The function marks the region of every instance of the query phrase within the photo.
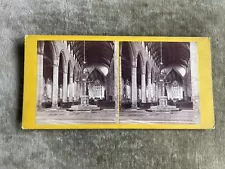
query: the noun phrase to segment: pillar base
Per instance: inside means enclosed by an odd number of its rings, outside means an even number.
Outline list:
[[[102,109],[96,105],[84,105],[86,106],[82,105],[73,105],[75,106],[71,106],[71,108],[68,108],[67,111],[77,111],[81,112],[94,111],[98,111]]]
[[[85,111],[94,111],[101,110],[101,108],[96,105],[90,105],[89,102],[89,97],[88,95],[85,95],[81,96],[81,104],[77,105],[74,105],[67,109],[67,111],[82,111],[80,112]]]
[[[155,106],[152,106],[148,109],[145,111],[153,112],[157,112],[170,113],[174,111],[180,111],[180,109],[175,106],[171,106],[167,104],[167,96],[160,96],[159,101],[159,105]]]
[[[131,107],[131,109],[137,109],[137,104],[132,104]]]
[[[72,106],[72,102],[61,102],[60,105],[61,108],[70,108]]]
[[[42,102],[40,101],[38,101],[37,106],[37,110],[39,110],[43,109]]]
[[[58,104],[52,104],[51,110],[52,109],[58,109],[58,107],[59,109]]]
[[[39,111],[43,109],[43,107],[39,105],[37,105],[37,111]]]

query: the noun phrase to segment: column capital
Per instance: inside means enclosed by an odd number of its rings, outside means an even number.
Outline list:
[[[54,108],[58,107],[58,66],[57,62],[55,65],[56,60],[54,60],[53,69],[53,77],[52,92],[52,108]]]
[[[147,77],[148,75],[148,79],[151,79],[151,73],[148,73]]]
[[[58,67],[59,65],[58,66],[58,62],[59,61],[55,60],[53,62],[53,67]]]
[[[37,52],[38,55],[44,55],[44,52],[39,50]]]
[[[38,41],[37,44],[37,53],[43,55],[44,53],[44,41]]]
[[[67,74],[68,72],[68,68],[69,67],[65,66],[63,68],[63,73]]]
[[[137,67],[137,65],[133,64],[132,65],[132,69],[136,69]]]
[[[73,73],[70,73],[69,77],[72,78],[73,78]]]

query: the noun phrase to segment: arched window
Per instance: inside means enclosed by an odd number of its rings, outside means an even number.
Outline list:
[[[125,84],[124,87],[124,95],[125,99],[131,99],[131,94],[130,83],[128,79],[127,79]]]
[[[44,89],[44,95],[45,101],[51,101],[52,95],[52,82],[50,78],[49,77],[46,81],[46,83]]]
[[[101,98],[102,96],[102,87],[100,81],[101,80],[96,79],[98,80],[95,80],[93,88],[93,92],[94,98]]]
[[[172,98],[175,99],[179,99],[180,97],[180,87],[178,82],[177,81],[173,81],[172,86]]]

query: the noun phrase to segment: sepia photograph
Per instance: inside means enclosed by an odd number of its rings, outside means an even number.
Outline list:
[[[120,123],[167,123],[196,124],[200,123],[199,98],[198,58],[197,43],[193,42],[135,42],[120,42],[120,90]]]
[[[115,71],[118,68],[114,66],[118,59],[116,49],[118,45],[111,41],[37,41],[37,48],[38,66],[37,75],[37,98],[36,121],[37,124],[60,124],[105,123],[117,123],[117,96],[115,91],[117,87],[116,84],[118,80]]]

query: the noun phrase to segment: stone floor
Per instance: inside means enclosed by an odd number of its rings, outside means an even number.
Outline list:
[[[116,118],[116,113],[114,109],[108,109],[97,111],[73,111],[75,112],[68,111],[64,109],[45,109],[45,110],[37,112],[36,121],[36,123],[41,124],[70,124],[93,123],[116,123],[118,118]],[[192,110],[187,110],[177,111],[172,113],[164,112],[148,112],[144,110],[139,110],[125,109],[127,110],[122,110],[120,114],[120,118],[119,118],[121,123],[194,123],[193,118],[194,120],[194,115]]]
[[[42,111],[38,111],[36,115],[36,123],[41,124],[68,124],[87,123],[116,123],[116,114],[114,109],[108,109],[97,111],[82,111],[84,112],[78,111],[73,111],[73,112],[65,110],[65,109],[46,109]]]
[[[123,123],[186,123],[194,123],[194,114],[193,110],[186,110],[176,111],[171,113],[167,112],[148,112],[144,110],[131,110],[127,109],[120,112],[120,122]]]

